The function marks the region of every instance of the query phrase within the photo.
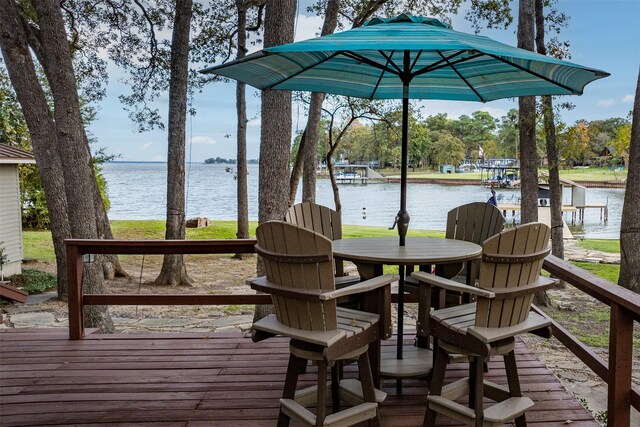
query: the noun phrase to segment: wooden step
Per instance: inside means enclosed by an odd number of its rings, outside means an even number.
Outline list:
[[[376,417],[377,413],[377,403],[364,403],[327,416],[322,424],[323,426],[342,427],[350,426]],[[316,416],[310,411],[291,399],[279,399],[282,406],[282,412],[294,420],[305,425],[312,426],[316,426]]]
[[[529,397],[511,397],[484,410],[484,421],[487,422],[499,425],[509,422],[521,415],[527,410],[533,407],[534,403]]]
[[[364,401],[361,382],[356,379],[344,379],[340,381],[340,399],[350,404],[355,405],[365,402]],[[381,390],[375,389],[375,397],[377,403],[382,403],[387,398],[387,394]]]
[[[22,303],[26,302],[28,296],[27,292],[21,289],[15,287],[11,285],[6,281],[2,281],[4,282],[0,282],[0,297],[4,298],[8,300]]]
[[[468,425],[472,425],[476,417],[475,411],[463,405],[442,396],[432,396],[428,396],[429,408],[434,411],[461,422]]]

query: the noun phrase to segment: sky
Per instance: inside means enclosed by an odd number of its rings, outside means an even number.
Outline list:
[[[632,107],[640,63],[640,0],[558,0],[557,8],[570,17],[569,25],[563,31],[559,38],[570,41],[571,62],[609,72],[612,76],[587,84],[583,95],[559,98],[574,103],[575,109],[561,113],[561,119],[569,125],[580,119],[593,120],[627,116]],[[236,158],[236,131],[235,84],[219,82],[208,85],[203,92],[194,96],[193,104],[197,112],[195,116],[187,118],[187,161],[201,162],[210,157]],[[118,155],[120,161],[165,161],[167,156],[167,130],[139,133],[118,99],[118,95],[128,93],[127,87],[119,81],[118,71],[111,67],[112,72],[106,98],[99,104],[98,118],[88,128],[98,141],[96,147],[105,147],[109,153]],[[424,116],[443,113],[454,119],[478,110],[486,111],[496,118],[504,116],[509,109],[518,107],[516,100],[499,100],[487,103],[462,102],[429,100],[419,101]],[[248,116],[247,149],[249,159],[258,159],[260,131],[260,98],[257,90],[247,86],[247,112]],[[321,18],[308,15],[305,6],[312,0],[302,0],[296,22],[296,41],[316,37],[322,24]],[[517,45],[514,23],[508,30],[483,30],[481,34],[511,45]],[[306,121],[303,106],[293,102],[293,132],[303,131]],[[451,20],[456,31],[473,32],[462,11]],[[165,117],[168,106],[168,94],[164,94],[158,101],[159,110]]]

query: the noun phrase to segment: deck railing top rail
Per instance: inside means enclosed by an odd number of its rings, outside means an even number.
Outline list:
[[[617,285],[590,272],[552,255],[548,255],[544,261],[544,269],[550,273],[571,284],[589,295],[610,306],[614,303],[626,309],[634,316],[634,320],[640,322],[640,294],[639,294]]]

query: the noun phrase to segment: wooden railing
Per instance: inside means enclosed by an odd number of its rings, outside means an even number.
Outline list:
[[[177,241],[165,240],[124,241],[112,240],[89,240],[72,239],[65,240],[67,259],[69,326],[70,340],[81,340],[84,336],[84,305],[220,305],[243,304],[271,304],[270,295],[221,295],[187,294],[176,295],[148,294],[143,295],[127,294],[84,294],[82,286],[83,264],[83,254],[137,254],[141,255],[188,254],[223,254],[254,253],[255,239],[239,240],[181,240]]]
[[[634,321],[640,322],[640,295],[620,287],[591,273],[553,256],[548,256],[543,263],[545,270],[609,306],[610,315],[609,359],[608,363],[550,317],[554,336],[608,384],[608,426],[630,427],[630,407],[640,411],[640,390],[631,383]],[[184,295],[84,294],[82,287],[83,254],[221,254],[254,253],[255,240],[132,241],[102,240],[80,240],[74,239],[65,241],[67,251],[69,324],[70,340],[81,340],[84,336],[84,305],[222,305],[245,304],[271,304],[270,296],[253,294],[217,295],[190,294]],[[541,314],[548,318],[544,312],[534,307]],[[394,294],[392,301],[397,300]],[[412,297],[409,302],[415,302]]]
[[[551,318],[553,334],[556,338],[608,384],[607,419],[609,426],[630,427],[631,405],[640,412],[640,390],[632,384],[633,342],[633,331],[634,321],[640,322],[640,295],[610,282],[554,256],[548,256],[544,262],[543,268],[554,276],[574,286],[610,307],[610,322],[608,363],[587,346],[582,343]],[[539,313],[548,317],[539,309],[535,308]]]

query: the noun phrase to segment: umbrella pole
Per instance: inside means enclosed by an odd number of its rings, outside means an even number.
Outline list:
[[[406,209],[406,193],[408,162],[408,121],[409,99],[410,67],[410,52],[405,49],[403,61],[405,73],[402,77],[403,83],[402,116],[402,134],[401,157],[401,182],[400,209],[396,218],[398,224],[399,246],[405,246],[410,217]],[[398,310],[397,355],[397,359],[403,359],[403,334],[404,312],[404,296],[405,266],[400,264],[399,269],[398,300]],[[402,385],[400,379],[396,383],[397,392],[401,392]]]

